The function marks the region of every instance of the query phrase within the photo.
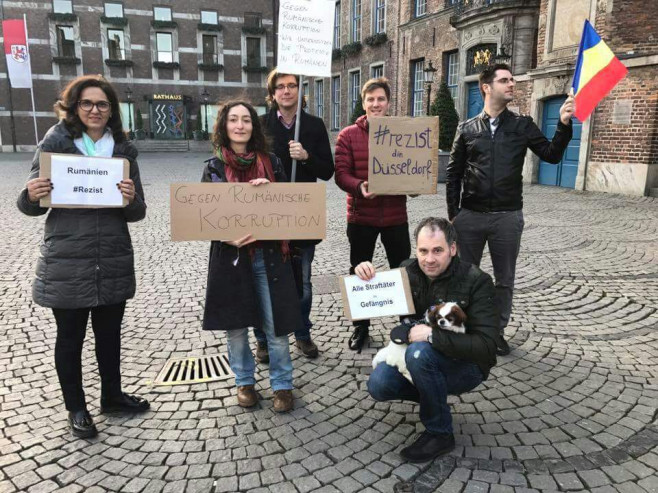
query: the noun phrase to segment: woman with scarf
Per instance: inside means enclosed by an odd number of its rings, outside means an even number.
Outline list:
[[[81,352],[90,313],[95,339],[96,356],[101,380],[100,413],[137,412],[149,409],[149,404],[145,399],[122,392],[120,369],[120,333],[126,301],[134,296],[136,287],[132,244],[127,224],[145,218],[146,208],[136,157],[138,151],[126,139],[121,122],[119,102],[115,89],[101,76],[84,76],[71,81],[63,91],[54,108],[61,120],[48,131],[38,146],[26,186],[20,193],[17,203],[19,209],[28,216],[38,216],[48,213],[32,290],[35,303],[52,309],[56,323],[55,364],[68,415],[68,421],[72,434],[77,437],[88,438],[97,435],[97,430],[87,408],[82,382]],[[130,164],[130,177],[116,184],[128,204],[125,208],[46,208],[40,206],[40,199],[48,196],[57,184],[40,176],[39,160],[41,152],[107,157],[127,158]]]
[[[279,413],[293,409],[293,370],[287,335],[299,329],[302,323],[298,296],[287,241],[256,241],[250,234],[232,241],[213,241],[211,245],[203,326],[204,330],[227,330],[229,363],[236,377],[238,405],[248,408],[257,405],[259,397],[255,389],[255,361],[249,345],[248,327],[259,328],[266,334],[270,357],[270,384],[274,392],[273,409]],[[286,182],[282,164],[276,155],[268,152],[260,120],[254,108],[245,101],[231,101],[221,107],[214,127],[212,140],[216,156],[208,160],[202,176],[202,182],[234,182],[247,183],[255,187],[278,181]]]

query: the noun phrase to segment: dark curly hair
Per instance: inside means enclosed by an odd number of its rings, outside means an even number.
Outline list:
[[[58,117],[62,119],[75,139],[81,137],[86,128],[78,116],[77,111],[78,102],[84,89],[91,87],[98,87],[104,92],[110,103],[111,107],[110,111],[111,115],[107,124],[111,131],[115,142],[122,142],[126,140],[126,135],[123,129],[118,96],[113,86],[102,75],[85,75],[72,80],[63,90],[58,101],[54,104],[54,109]]]
[[[243,100],[231,100],[220,105],[220,109],[217,115],[217,119],[213,128],[212,143],[215,150],[221,147],[230,147],[230,140],[226,130],[228,115],[229,111],[234,107],[242,105],[249,111],[252,121],[252,133],[250,139],[247,144],[247,152],[253,152],[251,151],[266,153],[268,152],[268,146],[266,138],[264,134],[261,121],[255,109],[250,103]]]

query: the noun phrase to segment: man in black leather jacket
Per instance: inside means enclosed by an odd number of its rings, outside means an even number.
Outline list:
[[[496,364],[496,349],[498,336],[498,315],[494,299],[495,293],[491,277],[476,266],[461,261],[457,254],[455,229],[447,219],[430,217],[421,221],[415,230],[416,258],[404,261],[400,266],[407,271],[416,314],[410,318],[404,317],[402,325],[408,330],[409,345],[405,351],[406,366],[413,380],[413,384],[404,377],[396,367],[383,363],[378,364],[368,379],[368,392],[376,401],[407,400],[420,403],[420,419],[426,429],[415,442],[402,450],[400,455],[412,462],[424,462],[453,449],[455,445],[450,408],[446,396],[468,392],[487,379],[491,368]],[[445,302],[457,302],[466,314],[466,333],[457,333],[431,327],[425,323],[412,324],[411,320],[423,320],[426,309]],[[371,280],[375,274],[375,269],[371,262],[363,262],[355,268],[355,272],[362,280]]]
[[[516,265],[524,223],[522,211],[522,171],[528,147],[543,160],[555,164],[560,162],[572,135],[573,96],[569,95],[560,110],[560,118],[552,141],[548,140],[530,117],[517,115],[506,108],[513,97],[515,83],[509,65],[497,64],[484,70],[479,77],[480,90],[484,99],[484,112],[459,125],[448,164],[446,181],[448,214],[458,233],[459,254],[462,260],[479,266],[486,242],[488,244],[494,271],[497,304],[500,314],[498,355],[509,355],[510,347],[502,336],[510,318]]]

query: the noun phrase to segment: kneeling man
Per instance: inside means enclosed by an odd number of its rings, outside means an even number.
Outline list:
[[[499,335],[498,325],[499,321],[495,300],[495,290],[491,277],[475,266],[461,261],[457,255],[456,232],[451,223],[445,219],[430,217],[421,221],[415,231],[417,257],[401,263],[408,273],[416,314],[413,318],[405,317],[402,321],[410,327],[409,344],[405,354],[405,363],[414,383],[410,383],[395,367],[382,363],[375,368],[368,381],[368,392],[377,401],[408,400],[420,403],[420,418],[426,430],[412,444],[401,451],[402,456],[412,462],[425,462],[452,450],[455,446],[450,408],[447,402],[448,394],[457,395],[472,390],[488,377],[489,371],[496,363],[496,346]],[[426,309],[445,302],[457,302],[466,314],[466,333],[462,334],[428,326],[422,320]],[[375,267],[369,262],[363,262],[355,268],[355,272],[362,280],[370,280],[375,274]]]

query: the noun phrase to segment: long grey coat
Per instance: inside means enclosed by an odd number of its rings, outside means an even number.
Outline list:
[[[46,220],[43,241],[40,246],[40,254],[36,268],[36,277],[33,284],[33,300],[43,307],[72,309],[106,305],[119,303],[134,296],[136,288],[132,245],[127,223],[142,220],[146,213],[146,206],[136,158],[138,153],[132,144],[126,141],[115,144],[113,156],[129,159],[130,165],[130,178],[134,181],[136,194],[133,202],[124,208],[77,209],[51,208]],[[61,121],[48,131],[39,145],[33,160],[28,180],[39,177],[39,157],[41,152],[80,154],[66,125]],[[21,192],[17,201],[18,208],[27,215],[36,216],[47,213],[49,209],[30,202],[25,188]]]

